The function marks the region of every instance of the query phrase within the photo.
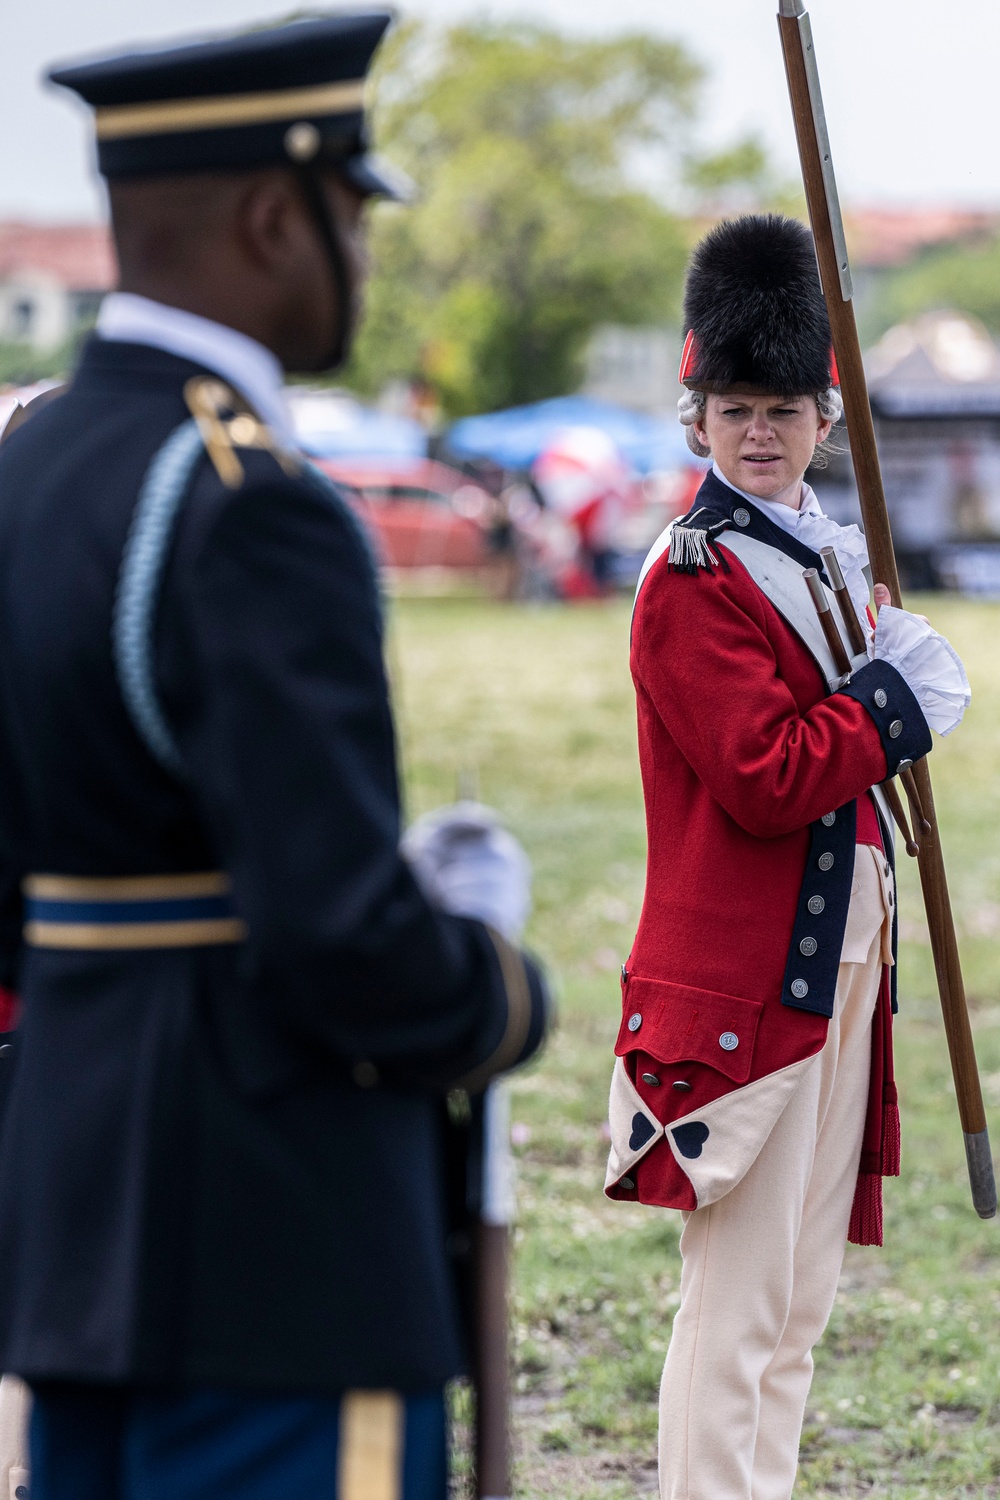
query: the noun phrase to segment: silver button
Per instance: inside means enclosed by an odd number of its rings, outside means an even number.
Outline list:
[[[886,707],[888,699],[886,691],[879,687],[874,694],[874,702],[877,707],[881,709]]]
[[[835,858],[833,854],[829,852],[825,852],[819,856],[818,862],[818,866],[821,871],[827,872],[832,868],[835,862]]]
[[[320,149],[321,141],[320,132],[312,122],[301,121],[290,126],[286,131],[283,139],[287,155],[294,161],[302,163],[312,160]]]
[[[836,820],[836,812],[831,812],[822,816],[821,821],[824,826],[828,827],[833,826]]]
[[[634,1013],[629,1018],[627,1025],[630,1032],[635,1033],[640,1029],[642,1022],[642,1016],[638,1013]]]
[[[640,1075],[643,1082],[650,1086],[658,1086],[660,1082],[658,1076],[647,1072]]]
[[[799,952],[805,956],[812,956],[817,952],[818,944],[814,937],[808,936],[801,940],[799,947]]]
[[[798,978],[791,983],[791,992],[794,997],[798,999],[803,999],[808,995],[809,989],[808,983],[804,979]]]
[[[903,729],[903,722],[898,719],[891,721],[888,730],[889,737],[893,739],[898,738]]]
[[[814,896],[808,899],[807,905],[809,912],[814,915],[818,915],[822,913],[825,908],[825,899],[821,896]]]
[[[739,1039],[737,1035],[730,1031],[726,1031],[719,1037],[719,1044],[722,1049],[728,1052],[735,1051],[739,1044]]]
[[[742,507],[738,507],[733,514],[733,519],[736,525],[742,528],[746,528],[750,525],[751,517],[749,511]]]
[[[896,775],[911,768],[913,764],[912,759],[904,758],[898,764],[896,770]]]
[[[678,1080],[673,1082],[672,1089],[678,1091],[691,1091],[692,1085],[686,1081]]]
[[[619,1185],[623,1190],[630,1191],[634,1191],[635,1187],[635,1183],[631,1178],[626,1176],[620,1179]]]

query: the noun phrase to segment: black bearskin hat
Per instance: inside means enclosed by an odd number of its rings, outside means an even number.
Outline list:
[[[832,366],[831,335],[810,232],[798,221],[779,215],[750,215],[718,224],[698,245],[691,260],[685,289],[684,318],[688,333],[680,379],[689,388],[722,393],[737,386],[790,395],[819,393],[836,383],[836,370]]]

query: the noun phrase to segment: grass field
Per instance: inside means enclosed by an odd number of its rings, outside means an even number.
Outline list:
[[[518,1500],[618,1500],[655,1492],[655,1400],[679,1282],[678,1215],[603,1199],[606,1097],[619,1010],[618,970],[634,933],[643,888],[644,836],[627,657],[628,606],[569,609],[407,599],[394,605],[390,649],[411,815],[454,797],[460,779],[501,810],[532,856],[537,880],[529,942],[549,965],[559,999],[561,1024],[544,1057],[512,1085],[520,1204],[516,1267]],[[963,1154],[915,871],[903,856],[901,878],[902,943],[897,1048],[904,1130],[903,1177],[886,1185],[886,1248],[849,1249],[832,1323],[818,1355],[796,1496],[890,1496],[897,1500],[1000,1495],[1000,1222],[980,1223],[969,1205]],[[934,599],[923,603],[966,660],[975,699],[961,731],[936,745],[931,762],[995,1142],[1000,1136],[1000,606]]]

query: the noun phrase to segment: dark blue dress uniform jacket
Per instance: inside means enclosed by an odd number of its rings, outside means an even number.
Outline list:
[[[181,388],[199,367],[141,345],[90,342],[69,391],[13,434],[0,455],[0,981],[22,993],[24,1009],[0,1150],[0,1368],[35,1379],[200,1383],[279,1391],[438,1387],[461,1366],[462,1342],[446,1246],[443,1095],[454,1083],[511,1062],[511,1035],[525,1056],[541,1037],[543,1002],[538,972],[512,950],[503,953],[510,994],[496,942],[480,923],[433,912],[398,856],[399,802],[376,582],[366,546],[351,516],[260,451],[241,451],[246,482],[227,490],[205,458],[179,517],[156,621],[158,688],[189,774],[183,783],[158,767],[129,721],[112,667],[113,592],[136,497],[153,454],[187,415]],[[250,938],[238,946],[95,952],[28,947],[21,939],[21,881],[28,873],[115,876],[224,869]]]

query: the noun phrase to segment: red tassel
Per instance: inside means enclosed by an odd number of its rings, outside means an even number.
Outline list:
[[[895,1177],[900,1175],[901,1139],[900,1119],[895,1085],[890,1083],[885,1086],[883,1104],[882,1129],[882,1175]]]
[[[861,1172],[858,1177],[848,1232],[848,1241],[854,1244],[882,1246],[883,1240],[882,1177],[877,1173]]]

